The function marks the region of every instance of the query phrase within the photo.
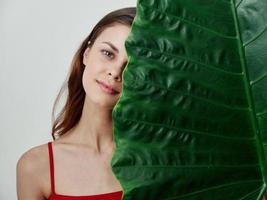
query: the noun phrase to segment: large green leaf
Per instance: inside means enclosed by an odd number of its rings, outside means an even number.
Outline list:
[[[137,15],[134,21],[130,34],[125,43],[129,61],[123,73],[123,94],[112,111],[114,137],[116,145],[116,150],[113,155],[111,164],[113,172],[120,182],[124,190],[123,199],[128,200],[186,200],[259,200],[266,189],[267,177],[267,69],[267,0],[138,0],[137,5]]]

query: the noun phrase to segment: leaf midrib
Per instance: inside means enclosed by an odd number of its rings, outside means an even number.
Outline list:
[[[245,57],[245,50],[243,44],[242,37],[241,37],[239,21],[238,22],[237,8],[235,7],[234,0],[231,0],[231,6],[233,14],[235,27],[237,32],[237,36],[238,48],[241,59],[241,66],[242,70],[244,73],[244,79],[245,90],[248,102],[249,107],[251,111],[250,113],[250,117],[252,122],[252,127],[254,131],[255,136],[255,140],[257,149],[261,172],[262,172],[263,180],[265,184],[264,187],[266,190],[267,176],[266,167],[266,162],[262,139],[256,115],[255,106],[254,100],[252,94],[252,89],[249,84],[250,83],[249,78],[249,76],[247,68],[247,63]]]

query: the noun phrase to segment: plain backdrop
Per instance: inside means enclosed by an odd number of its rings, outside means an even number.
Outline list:
[[[35,146],[46,143],[52,139],[51,134],[51,116],[53,104],[61,86],[67,75],[73,55],[83,39],[87,36],[94,26],[104,15],[113,10],[130,6],[136,6],[136,0],[52,0],[47,0],[43,1],[39,0],[0,0],[0,114],[0,132],[1,136],[0,145],[0,200],[12,200],[17,199],[16,192],[16,163],[20,156],[26,151]]]

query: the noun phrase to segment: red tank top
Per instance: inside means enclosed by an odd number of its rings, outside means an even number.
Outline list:
[[[50,173],[51,189],[51,193],[48,199],[49,200],[121,200],[123,191],[119,191],[108,193],[100,194],[96,195],[78,196],[74,196],[58,194],[55,191],[54,172],[54,163],[52,146],[52,142],[48,142],[49,159],[50,163]]]

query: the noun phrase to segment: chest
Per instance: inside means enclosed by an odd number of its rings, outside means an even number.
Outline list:
[[[55,190],[57,194],[72,195],[77,196],[98,194],[107,193],[105,192],[123,190],[119,182],[113,174],[110,165],[111,157],[99,157],[91,155],[66,155],[64,156],[54,156],[54,180]],[[48,196],[50,193],[50,183],[46,191]]]
[[[65,185],[69,183],[73,185],[73,183],[75,183],[81,185],[87,185],[93,187],[93,185],[101,184],[102,185],[110,182],[113,180],[113,176],[111,168],[108,163],[108,161],[104,161],[97,159],[84,159],[84,160],[75,158],[77,159],[72,159],[71,161],[67,160],[62,160],[58,162],[55,162],[55,181],[57,181],[58,185]]]

